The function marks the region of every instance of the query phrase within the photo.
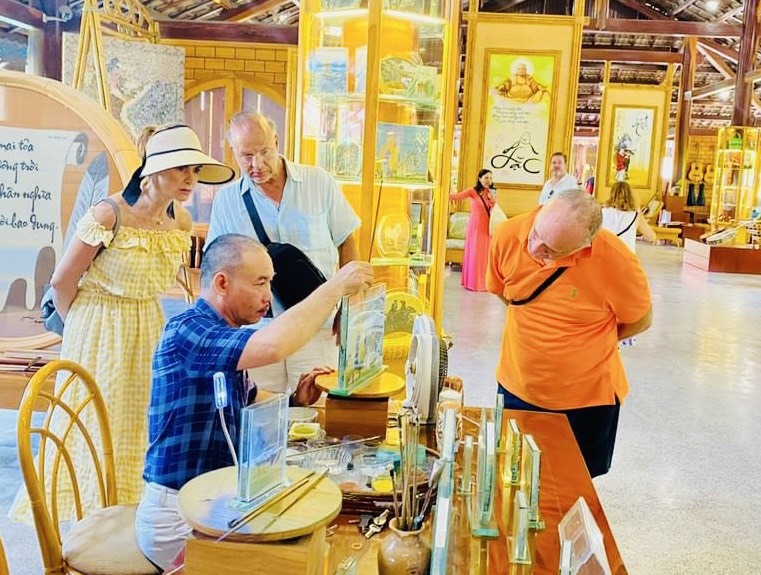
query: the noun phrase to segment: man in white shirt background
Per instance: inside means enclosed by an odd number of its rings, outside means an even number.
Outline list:
[[[575,177],[567,173],[567,156],[562,152],[554,152],[551,158],[551,177],[543,186],[539,199],[539,204],[543,205],[557,192],[568,189],[574,189],[579,187]]]
[[[338,268],[358,258],[358,248],[352,234],[362,223],[329,173],[321,168],[292,163],[278,153],[278,134],[274,122],[262,115],[253,113],[239,113],[232,118],[227,137],[241,171],[241,178],[220,189],[214,198],[206,243],[226,233],[239,233],[259,240],[243,199],[244,193],[249,192],[267,235],[272,242],[290,243],[306,254],[328,280]],[[283,362],[248,371],[250,378],[262,389],[275,392],[295,390],[300,376],[317,366],[336,367],[338,350],[332,331],[332,318],[316,336]],[[275,295],[272,302],[273,317],[283,313],[284,308]]]

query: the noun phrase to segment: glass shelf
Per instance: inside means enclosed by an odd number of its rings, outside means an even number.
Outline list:
[[[433,262],[429,256],[424,256],[423,258],[411,256],[409,257],[386,257],[388,258],[376,257],[372,258],[370,263],[374,266],[405,266],[419,268],[428,268],[432,266]]]
[[[403,105],[414,105],[421,109],[434,111],[438,112],[440,108],[440,102],[434,99],[422,97],[418,98],[403,95],[389,94],[378,94],[379,102]],[[306,98],[310,100],[317,100],[321,105],[330,104],[337,105],[347,103],[360,102],[364,102],[366,98],[365,92],[351,93],[324,93],[310,92]]]
[[[411,12],[395,10],[384,10],[384,16],[398,19],[421,25],[435,27],[443,29],[446,26],[447,22],[444,18]],[[369,12],[368,8],[349,8],[345,9],[338,9],[314,12],[314,16],[322,20],[338,21],[343,20],[364,18],[365,19],[369,18]]]

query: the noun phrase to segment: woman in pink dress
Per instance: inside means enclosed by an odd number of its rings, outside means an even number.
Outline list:
[[[489,223],[490,211],[495,202],[490,193],[490,189],[492,182],[492,172],[486,169],[481,169],[478,174],[478,180],[475,187],[456,194],[451,194],[449,200],[455,200],[470,199],[470,216],[466,233],[462,271],[462,284],[467,290],[480,292],[486,291],[485,278],[490,239],[489,230]]]

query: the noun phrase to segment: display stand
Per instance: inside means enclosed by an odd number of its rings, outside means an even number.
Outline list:
[[[494,514],[494,503],[496,472],[496,449],[495,422],[490,411],[482,408],[481,422],[479,427],[477,473],[475,495],[469,493],[465,496],[469,498],[468,506],[471,532],[474,537],[495,538],[499,535],[498,527]]]
[[[758,192],[759,158],[757,153],[761,132],[758,128],[738,127],[726,127],[719,130],[716,156],[714,184],[710,210],[712,224],[719,227],[753,218],[759,202]],[[736,243],[741,244],[745,243],[744,238],[738,237]]]
[[[217,574],[223,565],[225,574],[277,573],[281,575],[315,574],[321,573],[325,548],[325,527],[340,513],[342,496],[337,486],[328,479],[323,479],[310,491],[286,510],[293,497],[287,497],[221,542],[212,541],[227,532],[229,521],[240,517],[241,513],[230,505],[237,495],[237,468],[228,467],[204,474],[191,480],[180,490],[178,502],[181,516],[194,530],[195,537],[188,541],[185,560],[186,575]],[[299,468],[287,467],[288,480],[294,482],[304,477],[308,472]]]
[[[430,303],[433,316],[440,328],[443,296],[443,235],[447,214],[445,198],[449,191],[452,134],[456,123],[457,92],[454,85],[459,74],[459,7],[452,1],[430,3],[345,0],[306,0],[300,4],[299,35],[299,77],[294,128],[295,158],[302,163],[319,166],[331,173],[342,191],[364,223],[357,236],[361,256],[375,267],[375,277],[393,289],[406,289]]]
[[[527,434],[523,436],[521,482],[521,487],[525,491],[529,507],[528,513],[529,529],[536,530],[541,530],[545,528],[545,522],[541,519],[539,510],[540,488],[541,452],[532,434]]]
[[[378,435],[385,435],[388,413],[388,399],[405,388],[405,380],[397,375],[385,371],[371,382],[347,397],[336,396],[332,392],[338,387],[337,374],[334,373],[318,376],[316,382],[317,387],[328,393],[325,408],[325,430],[328,436],[341,437],[348,434],[357,434],[366,437]]]
[[[508,538],[508,544],[511,563],[520,564],[532,564],[528,543],[528,504],[525,493],[521,490],[517,490],[514,497],[512,533]]]
[[[522,442],[522,436],[518,422],[514,419],[509,419],[507,423],[507,437],[505,441],[506,449],[506,455],[504,459],[502,474],[503,485],[519,485],[521,478],[521,464]]]

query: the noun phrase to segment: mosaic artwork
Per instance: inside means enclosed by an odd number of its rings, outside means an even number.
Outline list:
[[[103,37],[107,82],[110,90],[112,111],[115,117],[121,121],[136,139],[144,127],[182,121],[184,105],[184,52],[181,48]],[[63,82],[72,85],[77,54],[79,34],[63,34]],[[88,58],[83,91],[97,100],[96,74],[91,51]]]

